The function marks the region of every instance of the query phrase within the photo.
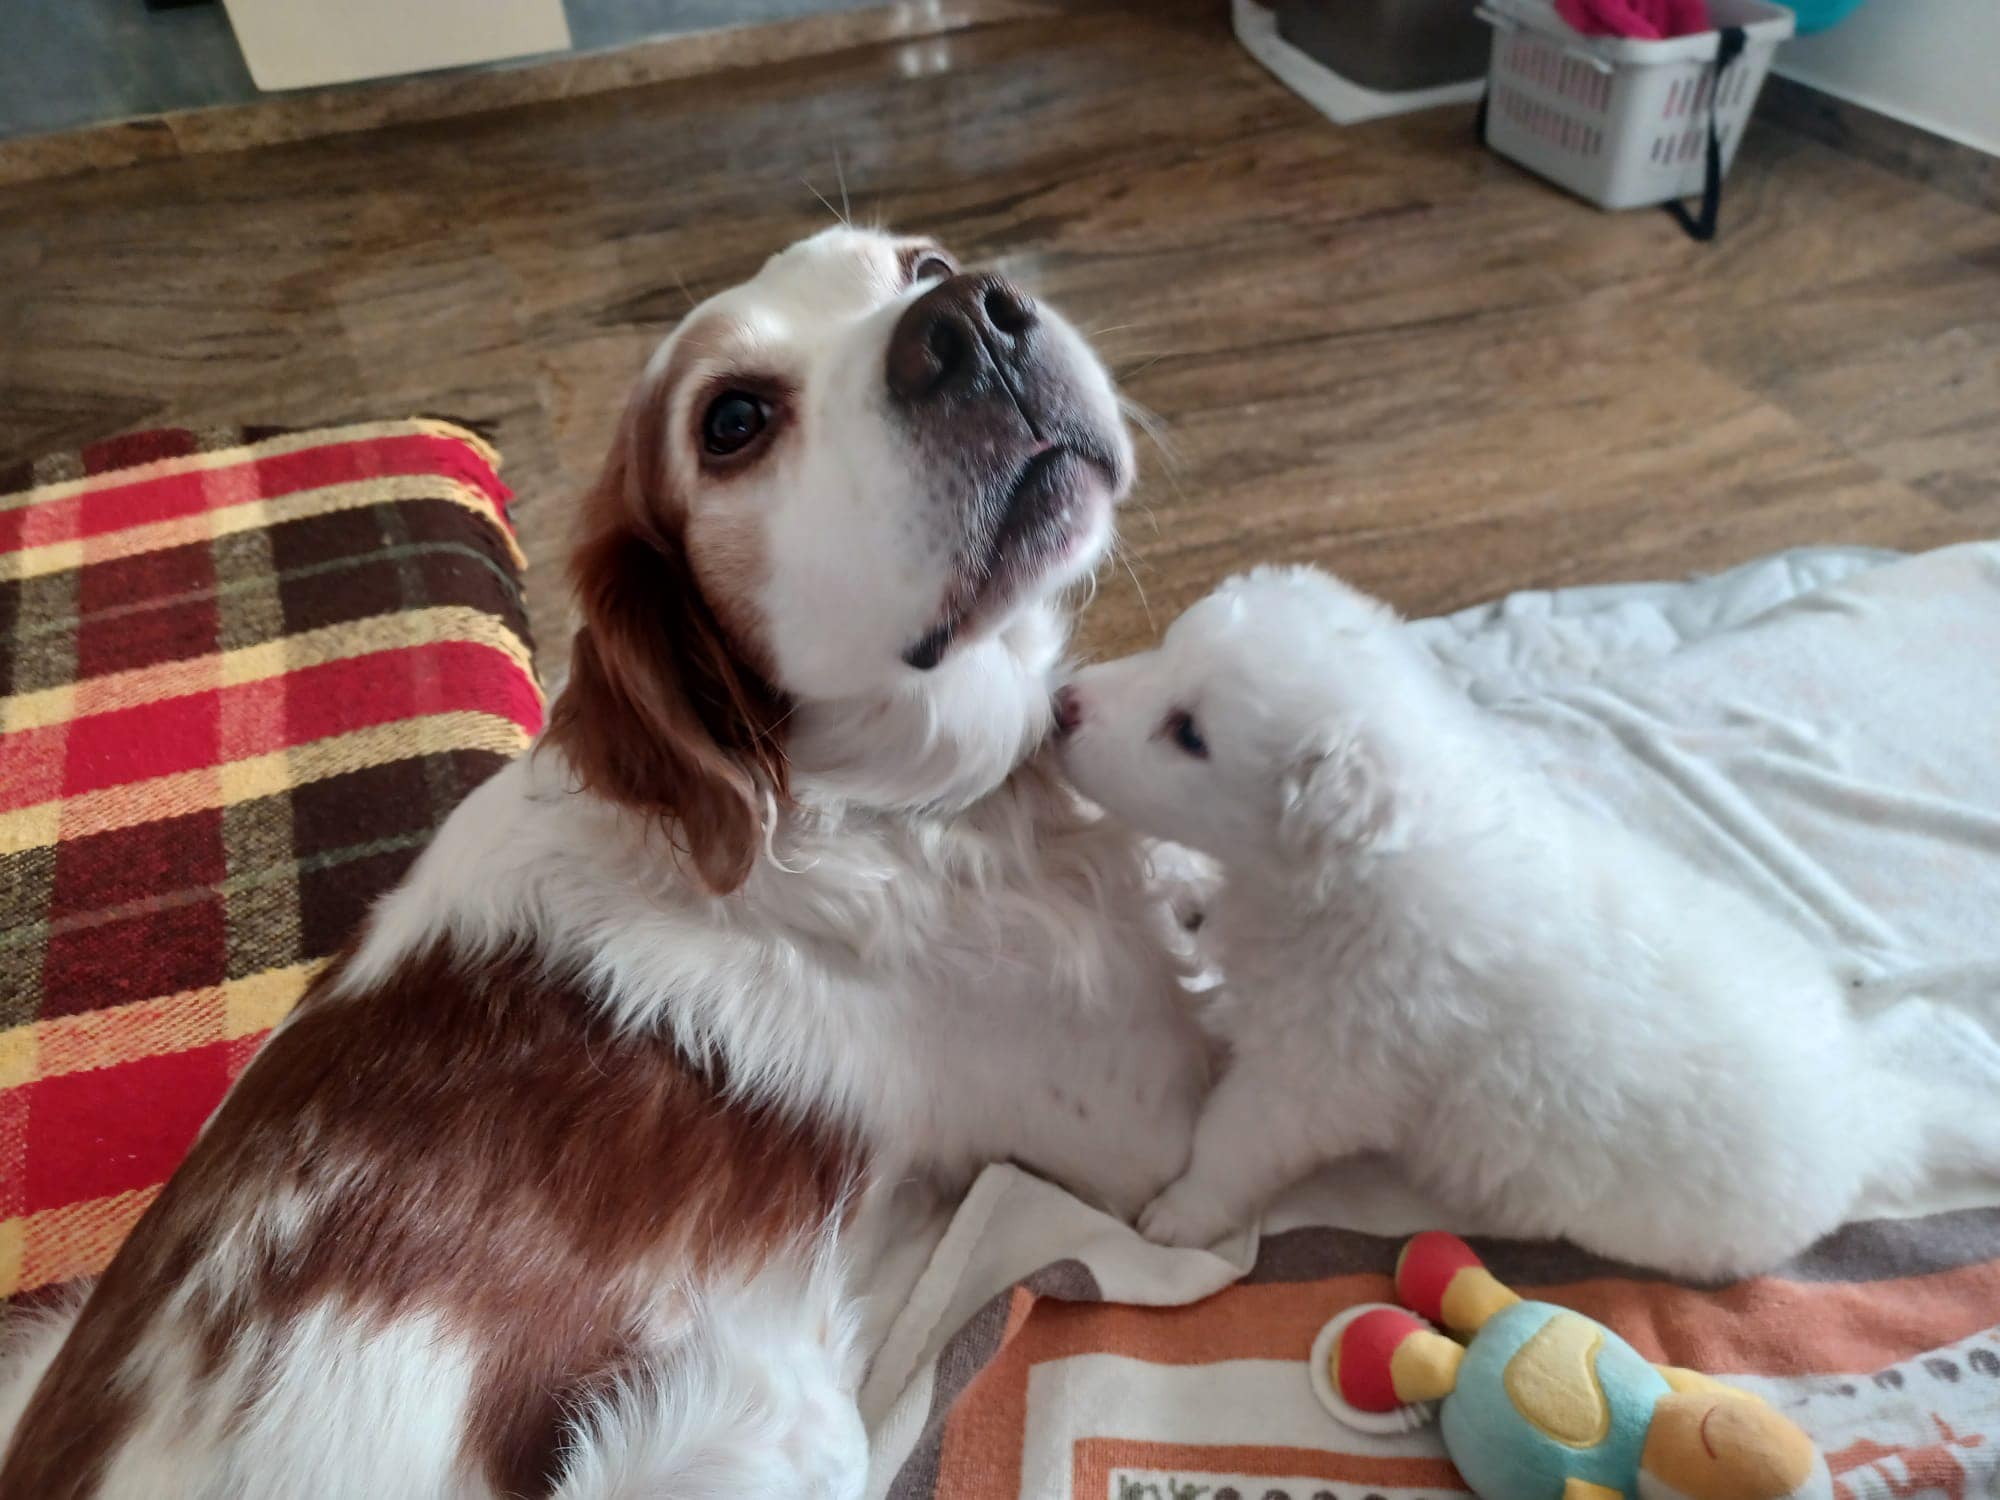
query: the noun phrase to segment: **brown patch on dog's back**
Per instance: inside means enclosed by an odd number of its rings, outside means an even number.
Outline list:
[[[329,975],[264,1047],[108,1270],[27,1410],[0,1475],[0,1495],[86,1500],[140,1417],[138,1398],[112,1382],[174,1290],[194,1284],[199,1358],[210,1377],[240,1340],[270,1331],[329,1299],[359,1320],[428,1311],[464,1335],[478,1362],[464,1452],[502,1494],[547,1495],[556,1483],[566,1406],[631,1360],[643,1289],[667,1269],[695,1278],[755,1265],[835,1217],[856,1169],[844,1142],[728,1096],[662,1038],[613,1032],[574,984],[550,977],[530,955],[468,961],[440,945],[407,961],[364,993],[334,995]],[[203,1260],[226,1230],[268,1220],[274,1227],[222,1276],[202,1280]],[[269,1215],[284,1202],[299,1210],[289,1226]]]

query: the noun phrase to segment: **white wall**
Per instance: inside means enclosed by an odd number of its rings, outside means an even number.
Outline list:
[[[1833,95],[2000,156],[2000,0],[1869,0],[1834,29],[1786,43],[1779,53],[1776,71]]]

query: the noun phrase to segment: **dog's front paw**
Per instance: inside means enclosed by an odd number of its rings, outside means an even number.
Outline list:
[[[1197,1191],[1188,1190],[1184,1181],[1170,1187],[1145,1208],[1136,1224],[1141,1234],[1158,1244],[1181,1247],[1207,1247],[1235,1228],[1235,1217],[1224,1205]]]

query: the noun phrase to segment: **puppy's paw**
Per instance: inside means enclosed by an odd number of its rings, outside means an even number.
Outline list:
[[[1226,1206],[1199,1192],[1189,1190],[1184,1181],[1172,1186],[1149,1204],[1139,1217],[1137,1227],[1142,1235],[1158,1244],[1180,1247],[1208,1247],[1235,1228],[1235,1217]]]

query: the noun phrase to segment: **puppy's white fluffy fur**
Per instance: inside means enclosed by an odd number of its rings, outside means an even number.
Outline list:
[[[1191,1167],[1142,1217],[1144,1231],[1165,1243],[1207,1244],[1318,1164],[1357,1151],[1393,1152],[1441,1200],[1506,1235],[1566,1238],[1611,1257],[1702,1278],[1755,1272],[1781,1262],[1842,1222],[1866,1187],[1903,1191],[1933,1174],[2000,1167],[2000,1128],[1980,1102],[1888,1069],[1827,965],[1803,938],[1741,896],[1617,826],[1586,818],[1525,769],[1387,609],[1319,571],[1264,568],[1227,584],[1174,623],[1159,650],[1082,671],[1073,684],[1065,763],[1083,791],[1145,830],[1213,853],[1228,872],[1206,928],[1227,979],[1215,1016],[1235,1056],[1200,1120]]]

